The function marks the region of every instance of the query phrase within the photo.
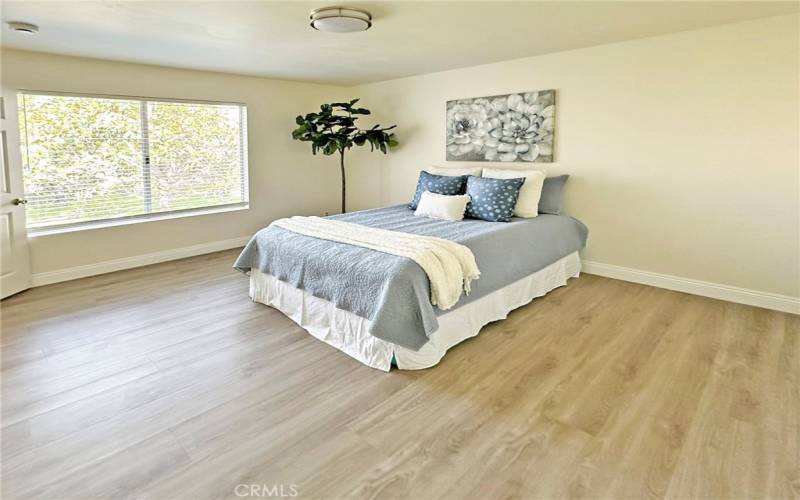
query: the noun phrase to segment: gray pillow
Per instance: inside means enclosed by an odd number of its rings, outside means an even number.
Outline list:
[[[553,177],[547,177],[544,181],[538,208],[538,213],[553,214],[558,215],[561,211],[563,188],[570,175],[561,175]]]

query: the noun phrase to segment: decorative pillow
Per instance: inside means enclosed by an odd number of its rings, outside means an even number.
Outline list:
[[[469,175],[480,177],[483,169],[480,167],[437,167],[433,166],[426,169],[426,172],[437,175],[452,176]]]
[[[543,184],[546,177],[546,172],[539,170],[517,169],[501,169],[483,168],[483,177],[502,179],[506,179],[524,177],[525,181],[520,190],[519,195],[514,210],[514,215],[521,217],[530,218],[538,216],[538,208]]]
[[[439,194],[450,195],[460,195],[464,193],[467,176],[443,176],[431,174],[425,171],[421,171],[419,177],[415,195],[409,205],[412,210],[416,209],[423,192],[427,191]]]
[[[499,179],[469,176],[467,184],[467,194],[471,199],[466,212],[468,217],[490,221],[496,221],[507,222],[512,218],[521,187],[525,181],[525,178]]]
[[[560,214],[562,201],[563,188],[570,175],[560,175],[562,176],[549,177],[544,180],[541,197],[539,203],[538,212],[557,215]]]
[[[414,215],[453,221],[460,221],[463,219],[467,204],[470,200],[470,197],[466,195],[443,195],[425,191],[422,194]]]

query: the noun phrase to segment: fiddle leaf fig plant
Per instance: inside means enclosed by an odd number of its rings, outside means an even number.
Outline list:
[[[325,155],[339,154],[340,160],[342,198],[341,203],[342,213],[346,213],[346,195],[345,152],[355,146],[363,146],[369,143],[370,151],[378,150],[385,154],[391,149],[398,145],[395,134],[390,132],[397,126],[383,127],[375,125],[368,129],[360,129],[356,123],[360,116],[372,114],[367,108],[355,107],[360,99],[354,99],[348,102],[337,102],[321,105],[319,112],[296,116],[297,127],[292,133],[292,138],[300,141],[311,142],[312,155],[321,152]]]

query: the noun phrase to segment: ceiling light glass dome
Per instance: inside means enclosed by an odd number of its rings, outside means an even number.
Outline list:
[[[370,13],[360,9],[338,6],[318,8],[310,13],[310,25],[315,29],[321,31],[339,33],[345,33],[365,31],[371,27],[372,23],[372,17]]]

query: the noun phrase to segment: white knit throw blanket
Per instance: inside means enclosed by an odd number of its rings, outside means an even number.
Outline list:
[[[469,295],[471,281],[479,278],[480,274],[472,251],[463,245],[444,239],[375,228],[326,218],[296,216],[275,221],[271,224],[299,234],[317,238],[349,244],[408,258],[420,265],[429,278],[431,289],[431,303],[444,310],[452,308],[461,297],[462,289]]]

